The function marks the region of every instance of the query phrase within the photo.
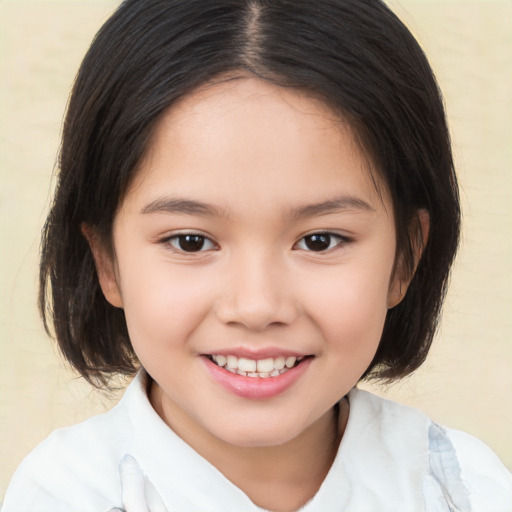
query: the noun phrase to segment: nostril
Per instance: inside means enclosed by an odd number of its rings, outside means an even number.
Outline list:
[[[275,276],[275,271],[271,273],[265,272],[259,267],[255,270],[253,264],[247,269],[247,261],[243,268],[232,274],[230,279],[224,282],[223,288],[219,292],[215,306],[215,312],[217,316],[224,324],[232,326],[243,326],[249,330],[259,331],[272,327],[281,327],[289,325],[296,319],[299,313],[295,298],[292,292],[292,287],[286,285],[280,279],[272,277],[268,274]]]
[[[225,306],[217,308],[217,316],[221,322],[229,326],[236,327],[243,327],[255,331],[262,331],[269,328],[281,328],[289,326],[296,319],[298,315],[297,311],[292,306],[272,307],[250,307],[246,305]]]

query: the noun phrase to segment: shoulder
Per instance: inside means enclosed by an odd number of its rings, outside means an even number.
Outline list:
[[[421,441],[425,444],[429,426],[431,422],[427,415],[419,410],[379,396],[366,391],[355,388],[349,392],[350,414],[349,421],[353,420],[360,425],[366,424],[372,427],[372,436],[379,435],[384,442],[388,439],[393,442],[398,442],[402,440],[402,444]]]
[[[400,457],[400,464],[407,468],[412,455],[415,459],[415,464],[423,465],[423,490],[427,510],[452,510],[434,505],[440,500],[462,510],[473,512],[512,512],[512,476],[494,452],[483,442],[470,434],[438,425],[419,410],[380,397],[364,391],[355,389],[348,396],[360,419],[359,424],[374,423],[373,432],[380,436],[379,444],[389,447],[388,452],[394,459]],[[421,457],[415,447],[424,450],[425,456]],[[400,447],[407,447],[404,452]]]
[[[131,384],[120,403],[109,412],[96,416],[76,425],[56,430],[33,450],[23,461],[12,478],[5,497],[2,512],[61,512],[107,510],[115,505],[120,496],[119,461],[130,449],[132,441],[129,408],[130,396],[133,392],[135,382]]]
[[[444,430],[448,439],[453,447],[460,469],[460,477],[468,493],[472,509],[476,511],[501,512],[512,512],[512,475],[503,464],[496,454],[481,440],[467,433],[457,430],[446,428]]]
[[[56,430],[26,457],[16,471],[9,485],[4,501],[3,512],[47,512],[99,510],[106,510],[113,492],[119,491],[116,462],[122,455],[116,453],[116,445],[122,444],[123,430],[119,422],[119,410],[114,410],[104,415],[98,416],[71,427]],[[116,430],[121,439],[114,438]]]

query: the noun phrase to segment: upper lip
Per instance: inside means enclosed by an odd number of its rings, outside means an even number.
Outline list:
[[[274,347],[260,348],[239,347],[235,348],[231,348],[215,350],[203,353],[203,355],[222,355],[226,356],[231,355],[240,358],[245,358],[254,360],[258,360],[270,358],[285,357],[305,357],[311,354]]]

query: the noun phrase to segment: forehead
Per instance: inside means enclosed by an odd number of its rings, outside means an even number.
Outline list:
[[[384,186],[370,169],[369,159],[356,141],[348,122],[322,102],[293,89],[286,89],[255,78],[239,78],[203,86],[168,109],[157,125],[130,191],[138,191],[138,196],[156,194],[168,187],[167,193],[179,193],[183,196],[202,196],[209,201],[222,203],[228,193],[232,204],[239,198],[256,200],[264,198],[277,204],[287,198],[291,201],[313,202],[324,200],[326,196],[344,194],[366,196],[362,200],[381,203],[385,210],[389,200]],[[335,183],[340,190],[331,190]]]

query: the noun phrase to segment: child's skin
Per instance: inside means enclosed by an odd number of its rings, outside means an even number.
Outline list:
[[[377,350],[387,310],[401,301],[409,282],[395,254],[396,237],[392,205],[384,184],[372,181],[368,162],[347,126],[323,104],[292,89],[282,89],[251,77],[205,86],[170,109],[159,124],[135,180],[122,203],[114,222],[114,259],[86,227],[98,266],[102,289],[109,303],[124,308],[132,344],[141,362],[154,380],[149,397],[156,411],[173,430],[249,496],[259,506],[273,510],[296,510],[314,495],[331,466],[348,417],[348,401],[341,400],[339,419],[333,406],[358,382]],[[291,356],[309,356],[294,369],[276,378],[242,377],[220,369],[206,356],[214,354],[243,356],[254,360]],[[207,238],[191,238],[188,252],[183,250],[185,233]],[[425,240],[428,230],[428,216],[419,214]],[[308,234],[332,232],[315,242]],[[206,204],[203,208],[182,200]]]

